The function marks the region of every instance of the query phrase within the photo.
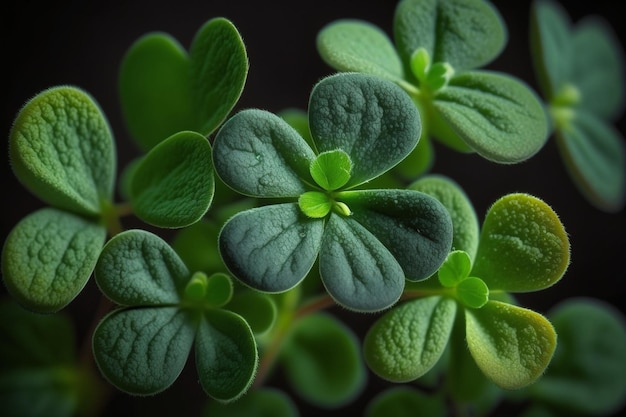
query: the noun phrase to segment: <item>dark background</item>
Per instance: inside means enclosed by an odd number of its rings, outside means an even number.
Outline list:
[[[315,48],[315,36],[322,26],[338,18],[359,18],[375,23],[390,34],[395,0],[349,1],[345,0],[287,1],[228,0],[200,1],[142,1],[70,2],[37,1],[3,2],[0,8],[0,27],[4,32],[2,38],[2,67],[4,75],[0,132],[7,139],[13,119],[24,102],[45,88],[61,84],[71,84],[84,88],[98,101],[109,120],[116,139],[120,169],[138,153],[128,138],[121,116],[117,92],[117,71],[123,55],[132,42],[148,31],[158,30],[170,33],[188,48],[196,31],[209,18],[220,16],[228,18],[237,26],[245,42],[250,62],[250,70],[245,88],[235,110],[256,107],[276,112],[288,107],[306,108],[309,92],[316,81],[333,71],[320,60]],[[558,213],[570,236],[572,247],[572,263],[564,278],[550,289],[520,297],[523,305],[544,313],[565,297],[590,296],[606,300],[624,311],[624,249],[626,226],[624,212],[608,214],[595,209],[581,196],[565,172],[554,141],[550,139],[540,153],[525,163],[507,166],[493,164],[477,156],[460,155],[436,144],[436,161],[432,171],[450,176],[466,190],[482,221],[487,208],[498,198],[510,192],[527,192],[543,199]],[[537,89],[528,44],[529,1],[494,1],[503,16],[509,31],[509,41],[504,51],[488,68],[511,73]],[[187,366],[181,379],[187,376],[191,383],[178,382],[167,392],[153,399],[130,401],[123,395],[115,396],[110,412],[120,415],[158,407],[158,415],[194,415],[204,397],[194,379],[194,370]],[[0,222],[2,242],[11,229],[25,214],[45,205],[18,184],[6,158],[0,158],[3,202]],[[563,1],[574,21],[588,14],[600,14],[610,22],[624,42],[624,33],[618,30],[623,23],[620,3],[613,1],[574,2]],[[80,336],[94,313],[98,293],[91,279],[85,290],[66,310],[75,317]],[[343,313],[359,332],[367,327],[362,316]],[[185,404],[168,400],[182,393],[189,399]],[[335,413],[363,412],[361,404]],[[623,134],[626,124],[622,118],[617,124]],[[8,156],[6,139],[2,144],[2,152]],[[367,398],[376,392],[375,388],[368,388]]]

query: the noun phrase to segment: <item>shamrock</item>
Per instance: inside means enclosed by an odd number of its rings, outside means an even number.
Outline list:
[[[238,213],[225,223],[219,234],[219,250],[226,266],[234,276],[250,287],[267,292],[282,292],[294,287],[305,277],[319,258],[320,277],[326,289],[338,304],[355,311],[378,311],[393,305],[402,294],[405,280],[423,280],[435,272],[450,250],[452,235],[450,216],[444,206],[433,197],[414,190],[373,189],[363,190],[354,189],[389,170],[413,150],[418,142],[421,128],[419,114],[409,97],[396,85],[379,77],[356,73],[341,73],[322,79],[312,90],[309,102],[308,115],[313,148],[284,119],[261,109],[245,109],[227,121],[216,135],[213,152],[215,170],[224,183],[242,194],[263,199],[280,199]]]

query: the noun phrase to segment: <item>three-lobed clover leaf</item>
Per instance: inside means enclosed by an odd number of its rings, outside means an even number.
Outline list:
[[[517,193],[507,195],[497,200],[489,209],[483,224],[474,260],[463,250],[453,250],[438,271],[438,280],[411,285],[411,290],[426,291],[426,297],[407,302],[392,309],[374,324],[367,334],[364,343],[365,359],[374,372],[386,379],[394,381],[406,381],[418,378],[432,368],[443,352],[453,327],[457,303],[464,310],[465,339],[470,353],[479,369],[498,386],[507,389],[517,389],[529,385],[542,375],[549,363],[556,347],[556,333],[552,324],[541,314],[498,299],[501,294],[535,291],[551,286],[563,276],[569,264],[569,240],[563,226],[554,211],[542,200],[526,194]],[[443,311],[444,304],[450,306]]]
[[[214,165],[217,173],[225,183],[241,194],[262,198],[278,198],[284,201],[242,211],[228,220],[219,234],[219,249],[225,264],[234,276],[250,287],[267,292],[282,292],[294,287],[304,279],[318,258],[320,275],[327,291],[339,304],[356,311],[377,311],[388,307],[398,300],[404,287],[405,278],[421,281],[435,272],[449,251],[452,237],[452,228],[449,213],[435,198],[414,190],[354,189],[389,170],[413,150],[419,140],[420,128],[419,114],[407,95],[393,83],[370,74],[335,74],[322,80],[313,88],[309,101],[308,118],[313,148],[283,118],[257,108],[244,110],[227,120],[216,135],[213,151]]]
[[[36,312],[56,312],[71,302],[83,288],[90,276],[106,238],[106,223],[111,211],[116,167],[115,149],[112,134],[107,120],[96,101],[84,90],[71,86],[58,86],[44,90],[28,101],[19,112],[10,131],[9,147],[13,171],[21,183],[37,197],[49,205],[25,217],[10,232],[2,251],[2,271],[7,289],[24,306]]]
[[[394,41],[381,29],[370,23],[354,19],[338,20],[327,25],[318,33],[317,44],[318,52],[325,62],[339,71],[367,73],[393,81],[405,89],[425,116],[424,142],[428,142],[431,136],[451,147],[462,152],[474,151],[487,159],[500,163],[515,163],[528,159],[541,149],[548,136],[546,115],[537,95],[523,81],[505,74],[477,69],[495,59],[502,50],[507,40],[506,27],[496,8],[488,2],[481,0],[401,0],[396,7],[393,24]],[[429,166],[421,162],[419,166]]]
[[[537,0],[532,4],[530,40],[534,66],[542,94],[546,101],[554,135],[568,173],[584,197],[598,209],[609,212],[616,212],[622,209],[626,200],[626,148],[622,135],[611,123],[623,112],[625,100],[624,87],[626,81],[623,50],[614,32],[608,23],[598,16],[589,16],[574,25],[563,7],[556,1]]]
[[[119,87],[123,115],[131,136],[143,151],[147,151],[163,140],[180,131],[191,130],[208,136],[223,122],[240,97],[246,80],[249,66],[245,46],[237,29],[228,19],[220,17],[209,20],[196,32],[188,53],[178,41],[166,33],[154,32],[145,34],[130,47],[123,59],[120,70]]]
[[[233,290],[230,278],[220,273],[208,276],[202,272],[191,274],[176,252],[163,240],[150,232],[139,230],[130,230],[118,234],[105,245],[95,271],[96,282],[104,294],[120,306],[102,319],[93,334],[93,352],[97,365],[108,381],[121,390],[136,395],[150,395],[163,391],[174,382],[182,370],[193,345],[195,349],[195,360],[201,385],[208,395],[221,402],[231,402],[243,395],[251,384],[257,367],[257,348],[251,328],[241,316],[223,308],[231,299]]]

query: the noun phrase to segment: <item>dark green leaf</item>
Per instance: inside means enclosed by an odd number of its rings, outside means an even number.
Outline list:
[[[276,303],[272,297],[267,294],[262,293],[249,289],[244,289],[235,293],[233,297],[225,308],[243,317],[250,326],[252,330],[255,334],[262,334],[270,330],[276,321],[278,314]]]
[[[527,386],[535,381],[542,375],[549,364],[555,349],[557,336],[552,325],[545,317],[531,310],[496,301],[490,301],[479,309],[466,309],[466,332],[468,347],[478,366],[489,379],[502,388],[507,389],[517,389]]]
[[[559,336],[559,343],[553,359],[546,373],[535,385],[531,386],[529,392],[533,399],[544,404],[550,405],[568,414],[603,415],[612,415],[623,408],[626,402],[626,319],[621,312],[611,305],[601,300],[589,298],[573,298],[562,302],[549,312],[549,316]]]
[[[91,275],[106,239],[106,230],[103,226],[70,213],[50,208],[43,208],[24,217],[9,233],[2,250],[2,270],[4,282],[9,292],[20,304],[33,311],[45,313],[57,312],[71,302],[82,290]]]
[[[190,272],[172,248],[161,238],[147,231],[141,230],[129,230],[116,235],[106,244],[98,261],[95,272],[95,278],[98,285],[104,294],[118,304],[127,306],[177,304],[190,277]]]
[[[215,184],[210,144],[204,136],[196,132],[184,131],[175,134],[155,146],[139,163],[133,173],[131,187],[131,200],[135,214],[148,223],[159,227],[176,228],[185,227],[198,221],[207,211],[212,201],[215,188]]]
[[[477,68],[491,62],[503,49],[507,40],[507,32],[503,21],[497,10],[491,3],[480,0],[403,0],[397,4],[394,19],[394,35],[399,52],[404,62],[408,63],[413,53],[419,48],[425,48],[434,62],[448,62],[456,71]]]
[[[360,353],[359,340],[351,329],[330,315],[324,314],[315,314],[306,317],[299,321],[287,340],[281,353],[280,360],[292,387],[302,398],[311,403],[324,408],[336,408],[349,403],[359,395],[365,387],[366,375]]]
[[[331,212],[327,222],[319,255],[320,275],[325,287],[328,292],[337,303],[353,311],[370,312],[382,310],[391,306],[399,299],[404,287],[404,273],[398,262],[381,241],[358,222],[350,217],[345,217]]]
[[[258,362],[256,343],[252,331],[244,319],[236,314],[228,311],[212,309],[206,312],[204,318],[199,325],[195,345],[195,357],[200,383],[207,394],[218,401],[228,403],[236,400],[246,392],[253,381]]]
[[[352,217],[376,237],[391,252],[402,268],[407,279],[412,280],[420,280],[431,276],[440,266],[450,251],[452,240],[452,225],[449,214],[445,207],[434,198],[426,194],[413,190],[367,190],[340,193],[338,197],[352,210]]]
[[[323,220],[306,218],[296,204],[277,204],[252,209],[238,213],[225,224],[219,235],[219,249],[224,262],[233,275],[248,285],[260,291],[273,292],[285,291],[297,285],[306,275],[312,267],[317,257],[322,239],[323,227]]]
[[[12,169],[20,181],[35,195],[52,206],[85,215],[94,216],[102,212],[101,203],[112,199],[116,170],[115,146],[108,122],[100,107],[88,93],[75,87],[67,86],[59,86],[44,90],[28,101],[18,114],[11,128],[9,140],[9,149]]]
[[[309,172],[309,166],[315,155],[304,139],[289,124],[279,117],[267,111],[255,109],[248,109],[240,112],[229,119],[220,129],[215,139],[213,151],[214,165],[217,173],[226,184],[243,194],[259,197],[296,197],[306,190],[303,178],[312,182]]]
[[[490,208],[484,221],[478,249],[471,274],[484,280],[491,291],[502,290],[509,292],[522,292],[539,290],[550,286],[560,280],[569,265],[570,255],[570,246],[568,236],[556,213],[542,200],[526,194],[514,193],[500,198]]]
[[[559,130],[556,134],[557,143],[564,156],[563,160],[579,190],[585,195],[590,203],[602,210],[609,212],[618,212],[623,208],[626,200],[626,148],[623,137],[618,130],[590,113],[581,110],[576,112],[576,116],[568,128]]]
[[[378,394],[368,403],[365,415],[367,417],[445,417],[447,414],[447,407],[445,401],[441,395],[433,395],[421,392],[413,388],[406,386],[392,387]]]
[[[422,376],[432,368],[440,358],[448,342],[456,314],[457,304],[453,299],[436,296],[432,296],[404,303],[390,310],[374,323],[366,335],[364,341],[364,355],[366,362],[372,371],[382,378],[394,382],[405,382],[412,381]]]
[[[473,149],[485,158],[498,163],[516,163],[526,160],[535,154],[542,148],[548,137],[548,125],[543,105],[533,90],[522,81],[503,73],[480,71],[462,73],[453,77],[448,86],[437,93],[434,103],[435,108],[461,138]]]
[[[165,390],[177,379],[187,360],[193,341],[197,324],[183,311],[175,307],[155,307],[119,309],[108,314],[98,325],[93,334],[93,351],[96,362],[104,377],[118,389],[133,395],[153,395]]]
[[[309,121],[312,136],[318,152],[330,151],[340,149],[348,154],[352,162],[352,175],[345,188],[354,187],[378,176],[387,171],[404,159],[417,145],[421,131],[420,115],[410,97],[399,87],[390,81],[375,76],[355,73],[339,73],[321,80],[312,90],[309,103]]]

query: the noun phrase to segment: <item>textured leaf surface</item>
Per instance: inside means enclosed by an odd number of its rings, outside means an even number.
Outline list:
[[[259,197],[295,197],[307,190],[301,179],[307,179],[312,182],[309,171],[309,166],[315,155],[309,146],[296,130],[279,117],[267,111],[255,109],[246,109],[231,117],[220,129],[215,139],[213,151],[214,165],[217,173],[226,184],[243,194]]]
[[[158,393],[166,389],[177,379],[187,360],[194,338],[196,325],[186,313],[176,307],[119,309],[106,316],[95,329],[93,337],[93,351],[96,362],[101,372],[109,382],[120,390],[135,395],[150,395]]]
[[[483,279],[490,290],[503,290],[509,292],[535,291],[551,286],[563,276],[569,264],[570,256],[569,238],[556,213],[543,201],[530,195],[515,193],[500,198],[491,206],[484,221],[478,251],[471,274]]]
[[[45,313],[56,312],[71,302],[81,291],[91,275],[106,239],[106,231],[104,227],[69,213],[51,208],[43,208],[26,216],[11,230],[5,242],[2,253],[2,270],[4,282],[10,294],[25,307],[34,311]]]
[[[626,319],[622,313],[603,301],[590,298],[573,298],[562,302],[549,312],[549,316],[559,336],[559,343],[553,359],[545,374],[529,391],[532,397],[538,402],[551,405],[571,413],[584,413],[588,415],[611,415],[624,407],[626,399]]]
[[[197,131],[206,136],[213,132],[226,117],[239,99],[247,77],[248,63],[246,50],[238,31],[231,22],[224,18],[214,18],[207,21],[195,34],[188,54],[182,45],[169,34],[161,32],[150,32],[139,38],[126,52],[121,65],[119,83],[122,113],[132,138],[146,152],[168,137],[180,131],[189,130]]]
[[[497,163],[515,163],[523,161],[534,155],[542,148],[548,137],[548,128],[546,116],[543,106],[535,92],[520,80],[504,74],[483,71],[481,72],[467,72],[452,78],[448,86],[437,94],[434,103],[435,108],[454,130],[471,148],[484,157]]]
[[[175,252],[164,240],[148,231],[140,230],[128,230],[115,236],[106,244],[98,261],[95,272],[95,278],[99,287],[105,295],[120,305],[134,306],[145,305],[174,304],[179,302],[185,286],[190,277],[190,272]]]
[[[478,245],[480,230],[480,226],[476,212],[472,204],[464,190],[453,180],[447,177],[435,174],[431,174],[423,177],[411,184],[408,188],[423,192],[432,196],[442,203],[448,211],[452,220],[453,232],[452,250],[462,250],[470,255],[471,260],[475,256]]]
[[[309,402],[325,408],[335,408],[350,403],[365,388],[366,374],[361,358],[359,341],[352,330],[332,316],[325,314],[314,314],[301,319],[287,340],[281,355],[280,360],[293,389],[303,398]]]
[[[468,347],[478,366],[486,376],[499,386],[506,389],[516,389],[524,387],[536,381],[543,373],[550,362],[555,349],[557,336],[551,323],[544,317],[536,312],[506,303],[495,301],[490,301],[479,309],[466,309],[466,331]]]
[[[503,21],[495,7],[488,2],[477,0],[403,0],[397,4],[394,19],[394,34],[398,49],[404,61],[408,62],[413,53],[420,47],[426,48],[433,62],[448,62],[456,71],[477,68],[490,62],[500,53],[507,41],[507,33]]]
[[[134,212],[139,218],[148,223],[159,227],[178,228],[187,226],[196,222],[206,213],[212,201],[215,188],[215,183],[210,143],[204,136],[196,132],[184,131],[173,135],[157,145],[139,162],[132,175],[131,196]]]
[[[364,356],[369,368],[382,378],[395,382],[406,382],[415,380],[430,370],[440,358],[448,342],[456,314],[456,302],[450,298],[432,296],[401,304],[383,315],[369,330],[364,340]]]
[[[626,200],[626,147],[623,136],[613,127],[590,113],[581,110],[576,113],[576,117],[568,129],[559,130],[556,134],[557,142],[564,157],[564,161],[576,185],[592,204],[603,210],[610,212],[616,212],[622,209]]]
[[[238,213],[225,224],[219,235],[219,249],[225,264],[235,277],[257,290],[269,292],[280,292],[288,290],[299,283],[311,269],[317,257],[322,239],[323,220],[307,219],[296,204],[287,203],[266,206],[252,209]]]
[[[452,242],[452,225],[449,214],[445,207],[431,196],[414,190],[368,190],[342,193],[340,197],[352,210],[352,218],[374,235],[393,255],[403,269],[405,277],[410,280],[419,280],[427,278],[436,271],[449,253]]]
[[[401,267],[393,255],[375,236],[355,220],[331,213],[326,225],[319,257],[320,275],[326,289],[333,299],[341,305],[351,310],[364,312],[368,311],[372,312],[382,310],[391,306],[398,300],[403,290],[405,278]]]
[[[207,394],[220,402],[231,402],[243,395],[252,383],[258,361],[256,344],[251,329],[243,318],[231,312],[220,310],[212,310],[207,313],[199,326],[195,343],[196,362],[200,383]]]
[[[335,69],[344,72],[360,72],[374,75],[394,81],[400,81],[404,79],[404,71],[402,62],[392,41],[386,33],[378,27],[368,22],[351,19],[341,19],[328,24],[318,33],[316,46],[321,58],[329,65]]]
[[[94,99],[83,90],[70,86],[60,86],[44,90],[28,101],[19,112],[10,131],[9,146],[11,165],[16,176],[31,192],[51,206],[85,215],[96,215],[100,213],[102,200],[109,201],[112,197],[116,171],[115,149],[112,135],[107,119]]]
[[[354,73],[339,73],[321,80],[312,90],[309,103],[309,120],[312,137],[318,152],[332,151],[340,149],[348,154],[352,162],[352,175],[345,188],[350,188],[374,178],[390,169],[404,159],[417,145],[421,131],[420,115],[410,97],[399,87],[393,83],[376,76]]]

